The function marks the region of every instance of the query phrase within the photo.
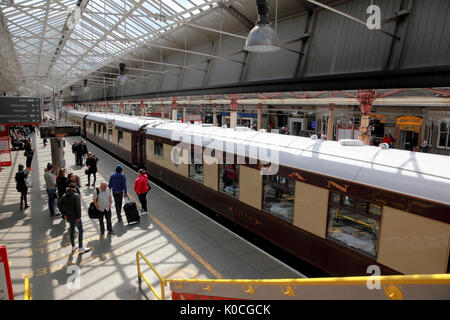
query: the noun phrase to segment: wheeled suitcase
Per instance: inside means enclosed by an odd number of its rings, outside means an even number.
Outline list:
[[[127,200],[123,208],[125,213],[128,224],[136,223],[140,222],[140,216],[137,207],[136,203],[132,201],[128,200]]]

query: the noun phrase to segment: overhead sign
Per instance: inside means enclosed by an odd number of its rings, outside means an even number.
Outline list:
[[[32,124],[39,125],[41,122],[41,102],[39,98],[15,97],[0,97],[0,124],[15,125],[28,124]]]
[[[62,123],[60,124],[50,124],[45,126],[41,126],[40,130],[41,136],[42,139],[47,138],[57,138],[75,136],[81,136],[81,127],[78,125],[74,125],[67,123]]]

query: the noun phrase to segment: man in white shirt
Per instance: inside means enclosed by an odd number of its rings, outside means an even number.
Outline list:
[[[112,196],[111,191],[107,187],[107,182],[101,182],[99,190],[97,187],[94,193],[94,199],[93,201],[95,206],[102,214],[99,220],[101,235],[103,237],[105,230],[103,217],[107,218],[106,219],[107,225],[107,229],[110,235],[114,234],[112,229],[111,214]]]

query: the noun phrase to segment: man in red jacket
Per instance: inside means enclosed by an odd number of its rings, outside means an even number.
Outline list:
[[[134,188],[137,195],[141,204],[141,215],[146,215],[147,213],[147,203],[146,196],[149,190],[149,185],[148,177],[145,170],[141,169],[138,171],[139,175],[135,182]]]

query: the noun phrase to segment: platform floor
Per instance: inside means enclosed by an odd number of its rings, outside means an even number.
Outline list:
[[[32,165],[33,188],[29,189],[28,202],[31,207],[24,211],[19,210],[20,195],[15,188],[15,175],[19,163],[26,165],[23,151],[12,151],[13,166],[5,168],[0,173],[0,244],[7,247],[15,299],[22,300],[24,295],[24,275],[30,277],[33,300],[90,299],[156,299],[144,283],[140,289],[137,280],[136,251],[142,251],[164,278],[253,279],[299,278],[304,276],[283,263],[267,254],[154,184],[148,195],[149,214],[142,218],[139,224],[129,226],[118,222],[113,202],[112,219],[114,235],[101,238],[98,221],[89,219],[87,212],[95,187],[85,187],[88,178],[84,173],[85,167],[77,167],[70,147],[76,138],[66,138],[65,156],[67,173],[74,172],[81,178],[82,216],[84,231],[84,245],[92,248],[92,252],[72,255],[69,237],[69,224],[59,217],[51,218],[49,214],[43,170],[51,159],[50,143],[45,148],[38,134],[31,138],[36,150]],[[120,162],[87,141],[89,151],[94,153],[99,159],[96,187],[102,181],[106,181]],[[128,193],[139,206],[133,187],[137,173],[122,163],[127,180]],[[144,264],[145,275],[159,291],[159,281]],[[75,277],[75,271],[79,276],[79,288],[68,285]],[[166,287],[166,298],[170,299],[171,291]]]

